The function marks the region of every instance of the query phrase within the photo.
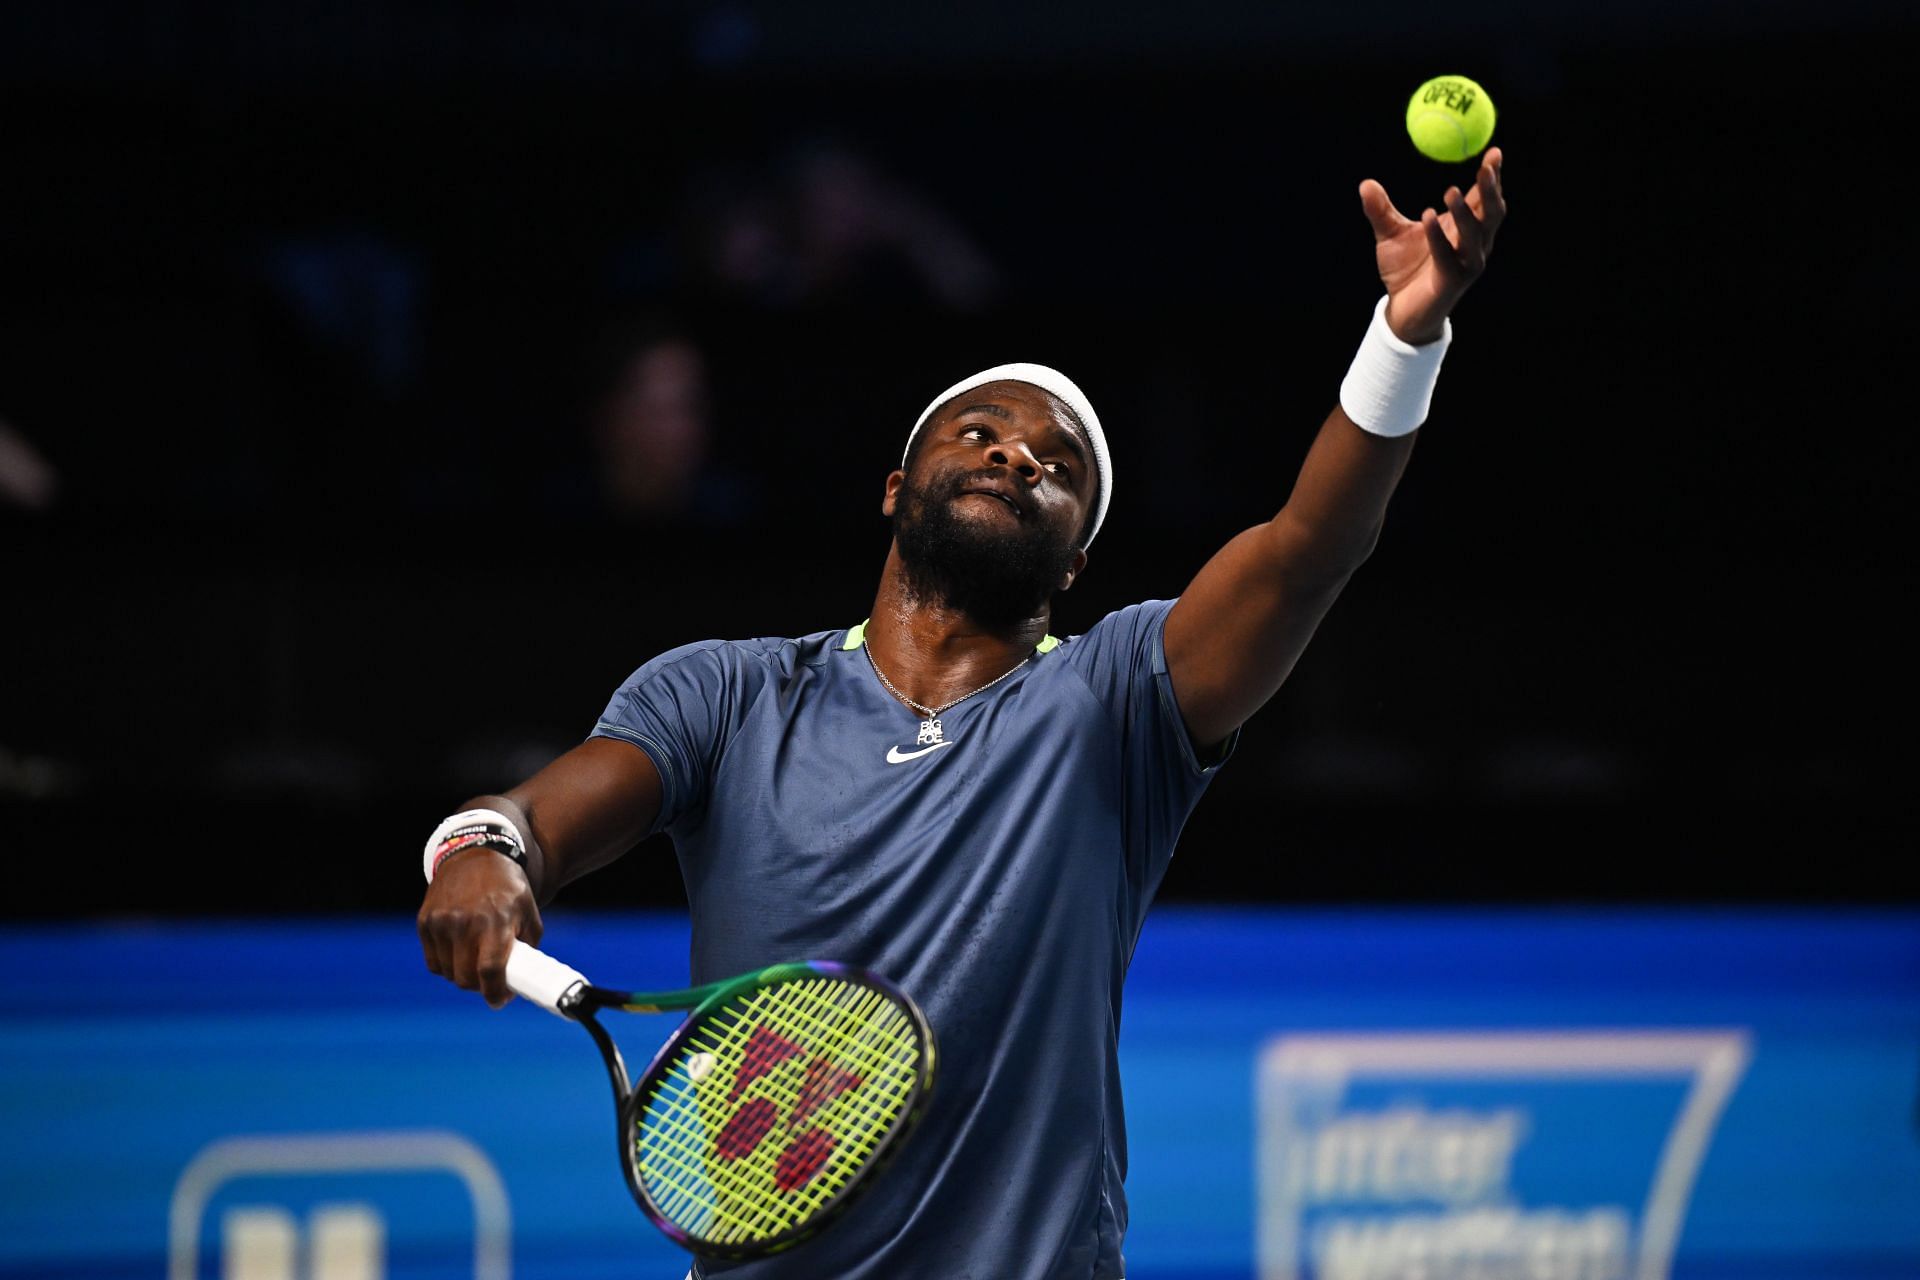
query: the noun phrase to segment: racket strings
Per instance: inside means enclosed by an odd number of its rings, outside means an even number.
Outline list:
[[[767,1204],[752,1205],[753,1196],[742,1197],[741,1179],[754,1176],[764,1190],[768,1179],[767,1157],[730,1168],[685,1138],[665,1143],[661,1163],[681,1176],[676,1187],[662,1188],[673,1212],[690,1216],[689,1226],[725,1243],[765,1237],[804,1219],[828,1202],[877,1144],[879,1135],[862,1132],[862,1124],[886,1123],[900,1112],[899,1105],[875,1105],[864,1096],[860,1105],[848,1108],[833,1127],[855,1139],[837,1153],[838,1140],[825,1129],[806,1130],[793,1144],[840,1157],[838,1161],[827,1160],[825,1168],[803,1169],[801,1186],[785,1188],[784,1202],[772,1205],[774,1220],[767,1221]],[[838,1024],[822,1023],[819,1012],[824,1005],[839,1005],[830,1012],[846,1015],[845,992],[835,991],[827,996],[817,989],[785,1010],[790,1031],[795,1023],[835,1043],[840,1050],[887,1075],[888,1059],[873,1052],[884,1041],[883,1029],[872,1024],[873,1013],[887,1002],[865,997]],[[743,1035],[750,1046],[753,1038],[745,1027],[765,1028],[769,1001],[762,999],[739,1015],[703,1029],[711,1033],[692,1046],[693,1053],[739,1053]],[[807,1083],[796,1089],[776,1076],[769,1089],[753,1091],[762,1098],[770,1094],[792,1116],[808,1093]],[[777,1157],[772,1171],[776,1191],[781,1188]],[[751,1138],[756,1145],[767,1138],[766,1126]],[[719,1118],[715,1115],[704,1125],[709,1135]],[[708,1083],[718,1086],[723,1078],[707,1074]],[[685,1091],[685,1082],[680,1080],[674,1094]],[[810,1104],[823,1102],[817,1091]],[[766,1101],[747,1104],[765,1109]],[[863,1029],[849,1036],[848,1027]],[[708,1162],[704,1169],[699,1163],[704,1156]],[[905,1077],[910,1092],[911,1077]]]
[[[842,1186],[856,1164],[874,1151],[900,1110],[899,1103],[912,1087],[912,1073],[892,1072],[898,1085],[876,1090],[861,1088],[858,1100],[845,1108],[828,1145],[830,1153],[842,1155],[797,1187],[787,1190],[798,1218],[817,1210]],[[682,1201],[701,1202],[701,1180],[724,1183],[724,1178],[713,1178],[710,1164],[727,1126],[715,1134],[690,1130],[669,1109],[686,1106],[700,1091],[675,1075],[657,1090],[642,1125],[653,1123],[646,1145],[660,1157],[659,1164],[694,1180],[674,1186],[673,1206],[661,1205],[669,1214],[682,1208]],[[790,1141],[796,1143],[827,1130],[810,1125],[799,1136],[791,1136],[791,1130],[808,1124],[834,1101],[806,1082],[796,1089],[775,1076],[763,1090],[755,1090],[747,1106],[769,1099],[786,1118]],[[694,1052],[728,1052],[728,1043],[697,1039]],[[755,1142],[765,1142],[767,1134],[758,1134]]]
[[[874,1050],[881,1048],[888,1029],[874,1024],[873,1015],[888,1001],[859,987],[853,989],[860,1002],[850,1008],[844,1004],[846,991],[825,993],[817,989],[789,1001],[789,1024],[799,1023],[819,1037],[823,1047],[837,1048],[842,1062],[849,1058],[885,1077],[899,1060]],[[845,1167],[871,1153],[885,1130],[873,1127],[886,1124],[899,1110],[896,1090],[861,1090],[858,1105],[847,1107],[834,1129],[853,1140],[841,1145],[836,1134],[827,1147],[845,1146],[838,1168],[814,1171],[815,1176],[798,1188],[787,1189],[796,1215],[802,1217],[826,1203],[851,1171]],[[740,1016],[702,1030],[722,1032],[720,1036],[695,1037],[694,1052],[738,1053],[744,1028],[765,1026],[768,1000],[762,999]],[[809,1084],[819,1077],[811,1076],[797,1088],[777,1073],[766,1088],[753,1090],[757,1097],[769,1097],[790,1117],[798,1114],[804,1099],[817,1115],[833,1099],[823,1098],[816,1088],[809,1097]],[[708,1153],[695,1151],[690,1141],[669,1142],[669,1162],[681,1172],[692,1172],[688,1162]],[[838,1004],[839,1023],[823,1022],[818,1010],[827,1005]],[[740,1076],[736,1070],[729,1095],[737,1093]],[[911,1076],[900,1076],[903,1084],[910,1090]],[[816,1137],[824,1130],[802,1131]],[[747,1044],[752,1045],[752,1033],[747,1031]]]
[[[878,1150],[911,1101],[921,1066],[919,1041],[913,1020],[884,992],[860,983],[816,976],[762,987],[710,1016],[691,1033],[651,1091],[636,1121],[637,1164],[659,1212],[691,1235],[716,1243],[739,1244],[770,1237],[799,1225],[824,1208]]]

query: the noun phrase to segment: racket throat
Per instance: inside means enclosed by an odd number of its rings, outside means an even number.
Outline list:
[[[616,1142],[621,1168],[630,1193],[638,1200],[644,1197],[635,1139],[636,1128],[635,1103],[628,1072],[621,1054],[610,1035],[587,1010],[576,1015],[576,1019],[592,1038],[602,1057],[614,1098],[616,1122]]]

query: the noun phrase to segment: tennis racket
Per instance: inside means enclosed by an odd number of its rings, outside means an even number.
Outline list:
[[[925,1016],[907,996],[879,975],[829,961],[783,964],[704,986],[669,992],[629,992],[594,986],[574,969],[517,940],[509,956],[505,978],[513,992],[583,1027],[599,1049],[614,1090],[620,1167],[636,1203],[665,1234],[695,1254],[732,1260],[780,1252],[819,1232],[871,1184],[907,1138],[934,1083],[935,1043]],[[631,1013],[691,1010],[636,1083],[630,1083],[620,1052],[595,1014],[608,1009]]]

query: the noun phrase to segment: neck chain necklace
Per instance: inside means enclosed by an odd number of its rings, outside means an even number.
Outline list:
[[[872,656],[870,647],[863,643],[861,647],[868,657],[870,665],[883,685],[895,698],[931,721],[936,717],[959,703],[1001,682],[1025,666],[1031,659],[1031,653],[1014,666],[988,682],[938,707],[927,707],[909,698],[896,688],[880,669]]]

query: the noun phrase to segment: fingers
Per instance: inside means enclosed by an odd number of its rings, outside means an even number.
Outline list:
[[[433,960],[427,967],[464,990],[478,992],[494,1009],[504,1006],[513,996],[505,981],[506,962],[516,935],[508,921],[490,913],[472,913],[449,911],[438,914],[431,923]]]
[[[1449,280],[1462,283],[1469,282],[1484,268],[1486,256],[1485,229],[1466,196],[1458,187],[1449,187],[1443,199],[1447,212],[1443,216],[1430,209],[1423,211],[1422,222],[1430,254],[1436,268]]]
[[[1411,220],[1406,218],[1394,207],[1383,186],[1377,180],[1367,179],[1360,184],[1359,192],[1364,212],[1368,219],[1377,241],[1388,239],[1412,225]]]
[[[1494,236],[1505,217],[1506,205],[1501,178],[1502,155],[1497,148],[1491,150],[1484,156],[1473,187],[1468,193],[1468,203],[1481,222],[1483,251],[1490,250]]]
[[[543,926],[523,873],[505,858],[461,857],[447,861],[431,886],[416,921],[427,969],[466,990],[479,992],[495,1009],[513,999],[505,978],[506,961],[516,936],[537,943]]]
[[[1469,205],[1465,195],[1458,187],[1451,187],[1444,199],[1453,218],[1453,240],[1458,252],[1458,261],[1463,270],[1475,275],[1484,267],[1485,259],[1484,229],[1481,222]]]
[[[1430,256],[1437,270],[1450,281],[1459,281],[1464,273],[1456,247],[1442,224],[1442,218],[1430,208],[1422,213],[1422,227],[1426,237]]]
[[[505,975],[507,958],[514,940],[513,935],[499,930],[489,930],[482,933],[478,939],[473,960],[474,966],[475,986],[491,1008],[499,1009],[511,1000],[513,994],[507,985]]]
[[[536,946],[544,932],[537,908],[529,906],[530,918],[521,920],[516,930],[490,929],[481,935],[475,961],[475,969],[479,991],[491,1007],[499,1009],[512,1000],[514,995],[506,980],[506,965],[516,938]]]
[[[427,913],[424,908],[415,921],[423,951],[425,965],[429,972],[439,976],[447,976],[449,969],[443,956],[438,935],[430,928]]]

